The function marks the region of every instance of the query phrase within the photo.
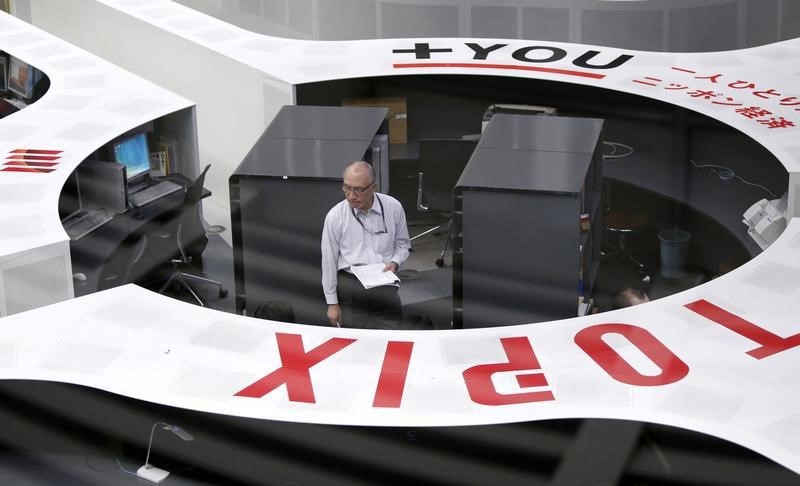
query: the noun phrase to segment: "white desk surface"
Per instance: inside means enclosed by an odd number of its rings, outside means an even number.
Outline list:
[[[667,424],[708,433],[744,445],[800,473],[800,347],[800,339],[782,340],[800,333],[800,221],[795,217],[779,240],[755,259],[731,273],[696,288],[648,304],[594,316],[533,325],[452,331],[406,332],[362,331],[272,323],[182,304],[130,285],[0,319],[0,377],[49,380],[77,383],[148,401],[223,414],[301,422],[365,425],[448,425],[497,423],[573,417],[623,418]],[[313,42],[271,38],[244,31],[168,1],[108,1],[103,2],[291,83],[366,76],[437,73],[514,76],[587,84],[651,97],[701,112],[739,129],[774,153],[794,178],[800,171],[800,69],[791,60],[800,57],[800,39],[745,50],[714,53],[653,53],[536,41],[461,39],[409,39],[342,42]],[[68,170],[115,135],[189,103],[2,14],[0,18],[0,47],[44,70],[53,79],[50,93],[38,103],[0,121],[0,151],[28,148],[65,150],[60,169],[50,174],[0,173],[0,259],[64,238],[56,212],[57,197]],[[566,50],[564,60],[545,63],[519,62],[510,53],[536,44]],[[576,67],[571,61],[591,48],[600,52],[596,62],[606,62],[624,53],[634,57],[616,69],[596,70]],[[391,51],[427,42],[453,51],[424,60]],[[238,392],[269,374],[275,389],[261,397],[237,396]],[[476,61],[465,43],[504,44],[485,61]],[[714,305],[721,325],[685,307],[702,299]],[[764,358],[746,354],[768,340],[788,348]],[[613,377],[597,363],[630,363],[630,369]],[[617,352],[600,357],[605,341]],[[771,118],[793,125],[770,128]],[[578,76],[574,72],[604,75],[600,79]],[[396,359],[384,364],[388,346]],[[493,400],[519,403],[486,405]],[[387,402],[375,405],[376,393]],[[289,388],[282,380],[293,375]]]
[[[13,255],[19,255],[36,248],[69,241],[57,215],[58,198],[64,182],[75,167],[93,152],[118,135],[159,117],[193,105],[189,101],[69,44],[12,16],[0,12],[0,49],[42,70],[50,77],[51,87],[42,99],[0,120],[0,236],[0,264]],[[38,167],[42,171],[22,172],[15,171],[36,160],[23,160],[18,151],[43,150],[54,151],[50,167]]]

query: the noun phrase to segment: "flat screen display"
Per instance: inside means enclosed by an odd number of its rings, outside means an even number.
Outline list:
[[[7,60],[4,55],[0,54],[0,92],[4,92],[7,91],[7,77],[8,79],[7,70]]]
[[[148,143],[147,142],[146,133],[142,132],[115,143],[113,146],[114,156],[116,162],[123,164],[126,168],[126,175],[128,182],[149,172],[150,168]]]
[[[9,61],[7,77],[7,89],[24,99],[32,98],[34,82],[34,68],[11,55]]]

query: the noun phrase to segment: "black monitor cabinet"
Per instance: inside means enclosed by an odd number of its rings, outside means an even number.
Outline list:
[[[342,186],[343,170],[353,161],[362,160],[372,152],[375,139],[386,135],[385,108],[284,106],[229,179],[231,203],[236,313],[252,315],[261,303],[274,300],[286,301],[292,305],[297,322],[323,325],[327,324],[325,300],[321,284],[321,235],[325,216],[331,207],[343,199]]]
[[[601,213],[602,167],[600,138],[603,125],[602,119],[535,115],[494,114],[454,190],[455,237],[453,300],[453,327],[468,328],[520,324],[574,317],[579,314],[579,296],[589,300],[599,265],[602,232]],[[581,230],[581,214],[589,215],[589,229]]]

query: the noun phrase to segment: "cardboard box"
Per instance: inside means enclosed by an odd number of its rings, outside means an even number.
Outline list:
[[[401,97],[384,97],[382,98],[361,98],[347,99],[342,101],[342,106],[386,107],[388,111],[386,118],[388,120],[389,140],[390,144],[407,144],[407,122],[406,99]]]

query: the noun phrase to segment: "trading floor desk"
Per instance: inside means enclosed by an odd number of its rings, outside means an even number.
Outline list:
[[[11,102],[7,99],[0,98],[0,118],[4,118],[4,117],[14,113],[20,109],[17,105]]]
[[[797,69],[785,61],[800,54],[800,40],[732,52],[687,54],[631,52],[593,46],[509,39],[498,45],[487,39],[391,39],[328,43],[267,38],[215,23],[173,2],[103,2],[85,2],[69,24],[57,19],[59,1],[33,14],[55,17],[52,26],[83,30],[83,20],[117,35],[103,37],[111,41],[149,22],[175,36],[150,28],[161,42],[151,44],[163,53],[172,39],[186,54],[173,60],[184,75],[182,61],[194,58],[193,42],[204,42],[203,51],[224,50],[270,76],[292,85],[338,78],[416,72],[461,74],[466,85],[478,72],[585,85],[657,99],[707,114],[741,131],[773,152],[789,175],[789,226],[770,248],[737,269],[695,288],[638,306],[580,318],[496,328],[431,331],[375,331],[294,325],[215,311],[175,301],[130,284],[58,303],[3,317],[0,376],[9,380],[46,380],[90,387],[138,400],[225,416],[263,420],[273,430],[276,423],[304,423],[283,442],[271,435],[249,436],[265,449],[259,455],[224,451],[213,456],[238,459],[224,465],[247,471],[247,459],[263,464],[278,455],[307,472],[319,463],[331,464],[332,481],[292,474],[264,479],[307,484],[349,484],[369,482],[368,474],[384,470],[406,482],[434,484],[548,484],[533,471],[518,481],[478,474],[473,457],[458,457],[459,450],[476,450],[487,456],[523,458],[532,469],[542,463],[532,450],[544,450],[545,442],[524,430],[472,445],[451,434],[440,441],[451,446],[442,454],[431,453],[426,437],[443,426],[465,426],[586,417],[642,421],[704,432],[746,447],[800,473],[800,385],[795,376],[800,363],[797,319],[800,291],[800,184],[800,97]],[[71,86],[53,65],[53,93],[3,122],[3,131],[17,121],[41,128],[28,141],[0,144],[8,152],[19,148],[62,149],[71,169],[115,134],[186,106],[139,101],[121,82],[97,94],[79,115],[48,116],[48,102]],[[25,212],[25,224],[0,233],[2,257],[16,265],[2,274],[9,282],[24,280],[30,290],[45,279],[16,261],[31,253],[68,246],[62,230],[32,234],[32,215],[57,224],[52,189],[66,178],[56,170],[52,175],[21,172],[0,177],[3,216],[13,224],[22,204],[10,200],[8,188],[51,179],[46,197]],[[332,450],[310,449],[297,441],[312,424],[336,427],[409,427],[401,445],[378,448],[373,440],[358,445],[327,436],[314,444],[336,444]],[[727,106],[671,88],[670,83],[721,91],[744,109],[759,105],[776,118],[756,121]],[[657,473],[646,475],[646,482],[678,483],[677,455],[659,445],[649,461]],[[237,445],[251,430],[217,427],[226,434],[219,440],[197,440],[194,444]],[[112,127],[86,126],[86,112],[111,106],[125,118],[99,112],[94,120],[108,120]],[[718,455],[738,478],[748,478],[737,455]],[[738,86],[737,79],[752,84],[782,96],[768,100]],[[129,10],[139,23],[121,14],[94,16],[113,5]],[[143,407],[146,417],[139,442],[143,444],[156,414]],[[26,34],[13,36],[21,43],[32,28],[20,21],[9,26]],[[582,463],[588,471],[632,462]],[[431,62],[415,58],[420,46],[432,48]],[[58,415],[41,421],[55,429],[66,422]],[[445,473],[448,467],[456,473],[452,478],[426,478],[426,473]],[[402,475],[408,466],[423,464],[424,474]],[[242,114],[229,104],[212,115]],[[554,463],[566,448],[546,448]],[[403,461],[403,450],[427,452]],[[64,141],[64,133],[82,137],[70,145]],[[195,76],[193,83],[216,82],[208,76]],[[242,96],[252,106],[261,96]],[[67,131],[64,126],[79,120],[84,123]],[[203,73],[217,67],[203,61]],[[29,49],[42,54],[43,42]],[[65,97],[61,107],[77,105]],[[309,465],[309,449],[318,461]],[[102,98],[112,93],[124,100]],[[93,419],[93,424],[119,422]],[[7,293],[18,289],[5,282]],[[697,163],[715,162],[697,156]]]
[[[185,196],[185,190],[168,194],[138,208],[130,208],[76,241],[71,241],[70,248],[74,275],[83,274],[74,281],[75,296],[81,296],[126,283],[124,279],[125,270],[131,262],[133,248],[138,239],[145,235],[158,233],[163,239],[169,239],[164,244],[148,245],[148,263],[143,262],[135,275],[143,276],[169,261],[177,251],[175,240],[176,229],[180,219]],[[187,188],[191,182],[184,176],[177,174],[167,178]],[[211,192],[205,189],[202,198],[210,196]],[[199,263],[200,255],[192,255],[194,261]]]

